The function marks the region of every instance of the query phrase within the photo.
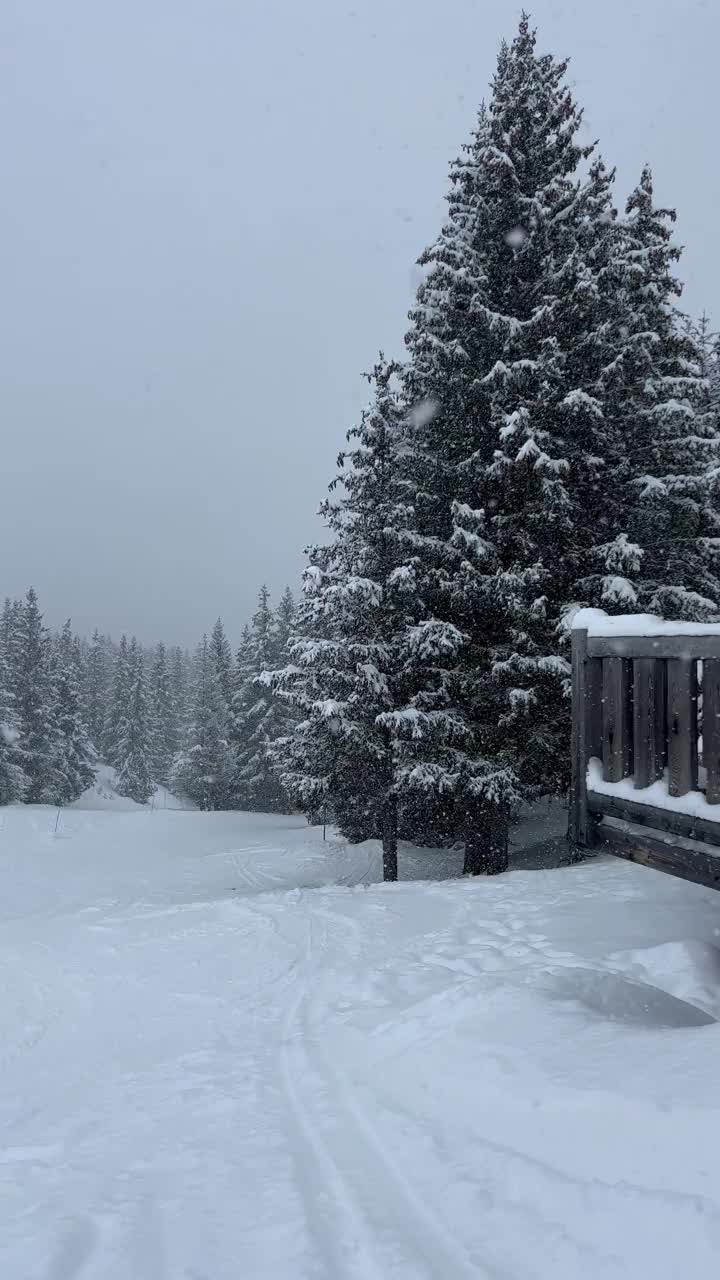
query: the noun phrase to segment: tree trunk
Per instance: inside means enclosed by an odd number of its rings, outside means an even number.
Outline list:
[[[494,809],[487,812],[477,814],[473,823],[466,835],[463,875],[474,876],[483,874],[494,875],[506,871],[509,865],[508,839],[509,835],[509,817],[503,809]]]
[[[398,860],[397,849],[398,831],[397,798],[393,795],[386,798],[383,815],[383,830],[382,837],[383,859],[383,881],[398,881]]]

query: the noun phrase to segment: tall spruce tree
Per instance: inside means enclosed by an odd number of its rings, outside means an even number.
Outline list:
[[[473,739],[468,769],[442,770],[429,738],[424,774],[455,795],[455,814],[465,832],[468,870],[502,870],[507,858],[507,821],[518,796],[562,789],[566,782],[568,661],[561,647],[560,628],[568,608],[586,598],[588,570],[619,539],[624,511],[613,482],[624,455],[617,421],[606,416],[601,390],[623,325],[625,298],[618,284],[622,238],[610,197],[612,178],[598,159],[582,174],[593,149],[578,142],[581,114],[564,82],[567,63],[536,52],[536,37],[524,15],[515,41],[501,49],[491,95],[463,158],[452,167],[448,222],[421,261],[428,269],[411,316],[405,388],[411,406],[407,447],[414,487],[415,570],[429,616],[455,626],[463,642],[448,655],[447,681],[457,712]]]
[[[112,676],[113,655],[108,638],[95,629],[87,652],[82,684],[82,701],[84,718],[91,741],[97,752],[101,752],[104,746],[105,730]]]
[[[123,634],[121,638],[114,657],[112,685],[106,715],[103,735],[104,755],[107,762],[117,769],[120,765],[122,757],[121,743],[127,739],[131,684],[131,673],[127,635]]]
[[[214,669],[221,695],[229,711],[233,696],[233,664],[231,648],[226,636],[222,619],[218,618],[213,627],[210,637],[208,649],[209,659]]]
[[[234,774],[233,793],[238,807],[257,812],[281,812],[287,809],[287,799],[274,767],[273,756],[274,745],[284,733],[287,723],[283,707],[267,683],[261,680],[263,673],[272,671],[277,664],[280,642],[268,589],[264,584],[260,589],[257,608],[239,651],[233,704],[232,737],[234,749]]]
[[[169,785],[172,763],[180,745],[180,729],[169,659],[166,647],[163,643],[159,643],[153,653],[150,678],[150,693],[152,712],[153,743],[152,754],[153,761],[152,770],[155,781],[165,786]]]
[[[15,694],[15,684],[12,665],[14,654],[14,633],[12,623],[12,604],[7,600],[0,625],[0,806],[24,799],[27,783],[27,778],[22,767],[22,759],[19,743],[20,736]]]
[[[117,791],[139,803],[147,803],[154,790],[152,772],[153,738],[152,707],[148,689],[143,650],[133,636],[127,651],[128,694],[125,714],[122,720],[115,748],[117,763]]]
[[[59,767],[61,754],[51,667],[51,651],[49,634],[43,623],[36,592],[30,587],[17,617],[17,664],[15,674],[15,700],[19,734],[18,745],[21,766],[28,780],[24,798],[31,803],[62,803],[64,791],[62,775]]]
[[[458,726],[435,689],[430,697],[411,701],[419,665],[425,673],[438,645],[452,644],[451,629],[419,620],[415,575],[407,560],[407,509],[399,427],[402,410],[398,397],[397,367],[381,358],[370,377],[374,395],[358,426],[347,435],[351,448],[339,456],[339,473],[321,510],[334,541],[311,549],[297,634],[290,644],[290,665],[264,679],[301,714],[298,725],[282,751],[285,783],[307,807],[329,799],[338,828],[351,840],[382,839],[384,878],[397,879],[398,798],[417,766],[414,745],[420,736],[430,737],[449,754],[457,751]]]
[[[172,772],[172,787],[203,811],[230,808],[232,790],[233,756],[228,737],[228,713],[216,663],[211,653],[208,639],[205,635],[195,654],[193,681],[191,716],[184,747],[176,758]]]
[[[57,731],[55,769],[58,780],[55,802],[66,804],[76,799],[92,784],[94,776],[94,751],[87,733],[81,709],[81,686],[77,646],[68,619],[53,645],[52,664],[53,702],[54,718]]]
[[[182,745],[188,725],[190,712],[189,702],[192,664],[190,656],[178,646],[173,646],[169,653],[171,693],[177,724],[177,751]]]
[[[720,615],[720,515],[717,508],[720,485],[720,436],[713,404],[706,336],[680,323],[675,303],[683,288],[672,272],[681,254],[671,232],[675,211],[655,207],[651,169],[645,166],[639,184],[628,199],[624,224],[624,280],[630,318],[613,385],[626,442],[626,456],[622,470],[628,553],[621,568],[641,608],[666,617],[694,621],[715,621]]]

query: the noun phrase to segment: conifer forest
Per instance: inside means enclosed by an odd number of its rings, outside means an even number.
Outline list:
[[[160,784],[202,808],[325,814],[349,840],[382,839],[387,877],[396,875],[398,837],[434,845],[463,841],[468,872],[506,867],[508,829],[518,804],[568,790],[568,627],[577,608],[594,604],[611,613],[649,612],[679,620],[710,621],[720,618],[720,360],[711,318],[685,314],[674,209],[658,207],[649,164],[628,193],[618,191],[611,157],[581,139],[582,106],[569,86],[567,62],[540,50],[530,20],[524,16],[514,37],[500,48],[495,75],[460,156],[450,164],[446,220],[418,259],[421,275],[399,359],[379,354],[367,376],[368,406],[348,433],[320,512],[325,532],[308,554],[302,585],[272,603],[264,586],[234,652],[219,618],[190,655],[168,641],[149,649],[134,638],[47,630],[34,592],[4,603],[0,648],[0,799],[65,804],[81,795],[98,760],[116,768],[120,793],[145,803]]]

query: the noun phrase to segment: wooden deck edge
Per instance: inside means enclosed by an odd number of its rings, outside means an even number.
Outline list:
[[[603,822],[598,826],[596,834],[597,848],[641,865],[714,889],[720,889],[720,849],[716,855],[674,844],[658,836],[653,836],[650,830],[640,832]]]
[[[657,807],[623,797],[612,796],[589,788],[587,795],[587,805],[590,812],[648,826],[659,832],[665,832],[690,839],[698,839],[713,845],[720,845],[720,805],[718,813],[718,822]]]

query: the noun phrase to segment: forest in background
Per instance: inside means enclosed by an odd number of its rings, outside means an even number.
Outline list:
[[[5,606],[0,653],[0,798],[65,803],[86,785],[91,761],[98,755],[115,766],[124,794],[146,800],[156,782],[167,783],[202,807],[326,810],[349,840],[382,839],[386,877],[396,877],[398,836],[424,843],[464,842],[467,871],[502,871],[507,864],[508,828],[520,803],[565,792],[568,774],[569,692],[568,630],[576,608],[595,605],[613,613],[650,612],[679,620],[720,620],[720,364],[711,322],[681,312],[673,210],[658,207],[648,166],[624,203],[616,198],[614,171],[581,135],[582,111],[566,81],[567,61],[541,52],[526,15],[512,41],[500,48],[495,77],[463,154],[451,164],[447,217],[436,239],[419,257],[422,273],[400,362],[380,356],[369,378],[370,402],[342,453],[321,514],[330,537],[309,551],[298,610],[287,592],[273,613],[265,590],[234,659],[220,622],[192,657],[160,646],[149,654],[135,641],[77,640],[68,626],[57,636],[45,631],[34,594]]]

